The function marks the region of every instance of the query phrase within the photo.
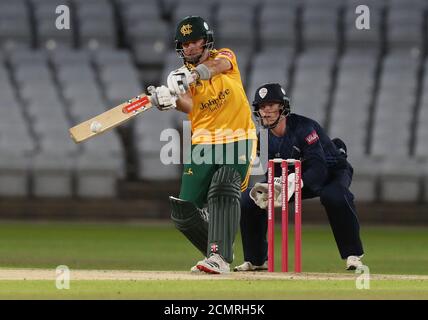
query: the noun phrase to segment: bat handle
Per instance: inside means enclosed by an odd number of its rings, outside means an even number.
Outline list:
[[[148,87],[147,90],[150,95],[150,99],[152,104],[156,106],[158,106],[159,105],[157,97],[156,92],[155,86],[152,85]]]
[[[155,93],[155,89],[156,91],[155,86],[152,85],[148,87],[147,90],[150,95],[154,95]]]

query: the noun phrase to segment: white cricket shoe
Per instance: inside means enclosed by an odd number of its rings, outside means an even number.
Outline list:
[[[236,272],[257,271],[264,271],[268,269],[268,267],[267,262],[263,263],[263,265],[257,266],[258,265],[254,265],[250,262],[246,261],[242,264],[234,267],[233,271]]]
[[[197,265],[201,263],[207,259],[208,258],[204,258],[204,259],[200,261],[199,260],[197,264],[192,267],[191,266],[190,272],[193,274],[201,274],[202,272],[202,271],[198,269]]]
[[[210,257],[197,263],[196,267],[201,271],[206,273],[213,274],[217,274],[228,273],[230,272],[230,268],[229,263],[226,262],[223,258],[223,257],[218,254],[211,254]]]
[[[364,256],[348,256],[346,263],[346,270],[355,270],[359,267],[363,266],[361,259]]]
[[[193,274],[198,274],[202,272],[197,268],[197,265],[196,265],[192,267],[191,266],[190,272]]]

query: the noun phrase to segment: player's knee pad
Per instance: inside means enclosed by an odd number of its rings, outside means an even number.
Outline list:
[[[171,196],[169,198],[172,211],[171,212],[171,218],[177,229],[181,231],[196,248],[205,256],[208,240],[208,213],[202,209],[198,208],[192,203],[188,201],[176,198]]]
[[[242,180],[240,175],[234,168],[225,166],[219,169],[214,175],[212,179],[208,194],[209,229],[208,236],[208,254],[213,253],[219,253],[229,262],[233,262],[233,243],[239,226],[240,210],[241,182]]]
[[[212,178],[208,193],[208,199],[223,197],[235,199],[240,200],[241,192],[241,184],[242,180],[240,175],[236,169],[227,166],[223,166],[215,172]]]

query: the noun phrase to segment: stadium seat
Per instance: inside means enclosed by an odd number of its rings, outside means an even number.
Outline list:
[[[424,0],[408,0],[404,1],[400,0],[388,0],[387,5],[389,9],[405,9],[409,8],[414,9],[412,8],[418,9],[422,11],[427,8],[427,2]]]
[[[297,57],[295,75],[293,81],[293,87],[291,97],[296,113],[310,117],[317,121],[323,126],[327,118],[326,110],[332,78],[332,69],[334,65],[335,57],[335,50],[327,49],[322,49],[316,50],[314,49]]]
[[[28,131],[27,127],[23,128],[19,132],[16,122],[13,130],[2,130],[0,133],[0,150],[6,154],[13,155],[18,155],[22,157],[25,157],[31,154],[35,149],[35,144],[33,139]]]
[[[27,157],[25,157],[21,154],[12,154],[0,148],[0,197],[27,197],[29,194],[29,165],[30,159]]]
[[[342,0],[325,0],[321,1],[317,0],[303,0],[302,3],[302,7],[303,5],[304,9],[311,8],[315,8],[322,9],[326,8],[334,10],[336,10],[344,6],[345,2]]]
[[[353,180],[350,189],[353,193],[355,197],[355,202],[374,202],[379,200],[379,195],[378,191],[379,187],[379,181],[378,176],[379,170],[382,165],[383,164],[371,157],[354,155],[352,153],[348,156],[348,160],[353,167],[354,171]]]
[[[188,115],[176,112],[162,113],[155,109],[124,125],[126,130],[114,130],[82,144],[74,144],[68,135],[68,128],[103,112],[144,91],[147,86],[165,84],[168,73],[184,64],[174,50],[175,25],[187,15],[199,15],[206,19],[214,31],[215,48],[229,47],[236,55],[248,101],[252,100],[257,87],[266,82],[278,82],[284,86],[291,100],[292,111],[313,118],[325,126],[330,136],[343,138],[348,148],[348,158],[355,169],[352,189],[358,201],[409,202],[428,201],[428,127],[428,65],[423,63],[428,35],[426,22],[427,0],[219,0],[211,1],[185,0],[0,0],[0,167],[0,197],[15,196],[101,198],[118,196],[117,182],[131,172],[139,179],[169,181],[180,178],[181,165],[163,165],[158,154],[167,141],[159,141],[164,129],[181,128]],[[59,5],[69,5],[71,10],[71,30],[57,30],[54,23],[57,16],[54,9]],[[362,3],[370,8],[370,30],[359,30],[355,27],[356,7]],[[180,151],[176,144],[173,151]]]
[[[42,153],[39,153],[32,158],[32,173],[33,181],[31,194],[36,197],[51,198],[62,197],[60,198],[70,197],[73,195],[72,180],[72,174],[74,166],[74,159],[63,155]]]
[[[213,5],[211,1],[180,1],[177,5],[173,10],[172,17],[172,26],[169,33],[174,34],[176,25],[184,18],[187,16],[193,15],[201,17],[213,28],[215,19],[213,15]]]
[[[242,5],[225,4],[225,3],[219,6],[217,14],[215,31],[216,33],[217,48],[223,47],[230,48],[233,50],[244,51],[251,51],[254,49],[255,41],[255,29],[253,19],[255,15],[254,6],[250,4]]]
[[[308,51],[312,48],[323,48],[321,47],[331,48],[337,50],[339,45],[338,15],[338,11],[336,8],[313,6],[305,6],[302,19],[302,32],[303,48]]]
[[[113,9],[110,1],[103,0],[93,1],[77,1],[75,5],[76,9],[76,17],[79,28],[79,44],[81,48],[97,49],[100,48],[115,48],[117,45],[117,32]]]
[[[80,198],[110,198],[118,196],[117,183],[119,179],[124,177],[124,168],[123,159],[120,157],[112,157],[111,155],[105,154],[81,153],[76,160],[76,195]]]
[[[416,7],[410,7],[406,8],[400,7],[393,7],[389,9],[387,17],[387,35],[388,47],[392,50],[401,49],[414,49],[423,50],[423,36],[422,34],[424,18],[424,11]]]
[[[418,158],[421,159],[428,159],[428,143],[427,145],[428,137],[428,131],[427,127],[428,119],[428,74],[426,71],[422,80],[422,89],[419,107],[419,112],[416,117],[415,140],[416,138],[414,155]],[[427,70],[428,64],[426,60],[423,67]]]
[[[31,30],[29,10],[27,3],[23,0],[11,1],[4,1],[0,2],[0,48],[11,50],[22,48],[31,48],[33,40],[33,35]]]
[[[261,7],[261,12],[259,21],[260,25],[260,41],[259,45],[262,51],[279,50],[289,49],[287,50],[296,50],[298,45],[297,40],[298,40],[296,26],[297,12],[295,7],[289,6],[286,2],[276,3],[268,3]]]
[[[412,158],[406,157],[401,158],[397,157],[390,158],[383,162],[380,168],[380,181],[381,185],[380,190],[380,200],[386,202],[417,202],[420,200],[421,182],[421,172],[423,172],[424,167],[422,163]]]
[[[16,68],[21,67],[26,68],[32,65],[46,65],[48,59],[48,55],[46,51],[36,50],[38,51],[25,49],[23,50],[18,49],[13,52],[14,53],[9,55],[8,60],[12,67]]]
[[[351,50],[347,51],[340,61],[338,67],[338,72],[335,91],[332,102],[329,132],[331,137],[341,137],[347,144],[349,152],[357,156],[364,156],[366,148],[367,132],[369,127],[370,109],[375,88],[375,73],[377,65],[377,56],[376,52],[364,49],[362,50]]]
[[[84,64],[88,64],[90,59],[90,52],[83,50],[75,50],[57,49],[51,53],[50,58],[51,61],[56,68],[59,68],[63,66],[69,66],[67,65],[78,66]]]
[[[131,65],[133,62],[130,52],[127,50],[100,50],[93,53],[93,60],[95,64],[98,68],[101,68],[112,65],[124,65],[126,64]]]
[[[380,81],[379,93],[374,113],[373,134],[372,139],[371,154],[381,157],[386,157],[392,154],[405,156],[410,154],[411,120],[416,101],[415,98],[417,80],[417,76],[419,68],[419,57],[411,54],[407,50],[391,52],[384,61],[384,66]],[[398,82],[397,78],[401,79]]]
[[[163,14],[162,9],[161,1],[153,0],[147,0],[143,1],[137,0],[127,0],[123,1],[119,0],[118,5],[120,16],[123,23],[127,25],[132,25],[136,23],[141,20],[146,20],[161,19]]]
[[[140,19],[134,23],[130,23],[126,22],[125,27],[126,44],[132,49],[137,65],[142,67],[153,66],[160,68],[163,62],[165,53],[168,49],[173,47],[174,30],[169,27],[168,23],[156,17],[151,17],[153,18]]]
[[[257,54],[253,59],[252,64],[252,69],[247,94],[250,100],[253,98],[256,89],[264,83],[271,82],[276,82],[281,84],[286,89],[290,86],[289,75],[289,69],[293,60],[292,59],[292,51],[279,51],[274,50],[270,51],[264,51]]]

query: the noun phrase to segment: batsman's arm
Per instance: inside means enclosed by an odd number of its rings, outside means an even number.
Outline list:
[[[188,90],[185,94],[181,94],[176,101],[176,105],[177,105],[176,109],[187,114],[191,112],[193,105],[193,103],[190,92]]]
[[[196,73],[196,80],[200,79],[203,80],[207,80],[218,74],[223,73],[231,69],[232,65],[230,61],[225,58],[217,58],[217,59],[205,61],[192,70],[192,72]]]

